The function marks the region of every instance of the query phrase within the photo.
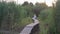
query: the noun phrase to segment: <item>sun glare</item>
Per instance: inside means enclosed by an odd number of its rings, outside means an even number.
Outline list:
[[[54,3],[54,0],[46,0],[46,4],[49,6],[52,6],[52,3]]]

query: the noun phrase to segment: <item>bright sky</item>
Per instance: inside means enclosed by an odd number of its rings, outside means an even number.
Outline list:
[[[44,3],[45,1],[48,6],[52,6],[52,2],[54,2],[54,0],[15,0],[17,2],[18,1],[18,4],[23,4],[24,2],[25,1],[32,2],[34,4],[37,2],[42,3],[43,1]]]

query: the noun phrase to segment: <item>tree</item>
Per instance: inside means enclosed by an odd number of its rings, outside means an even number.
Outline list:
[[[29,4],[28,1],[26,1],[21,5],[24,6],[25,6]]]
[[[31,1],[29,5],[32,6],[33,6],[33,3]]]
[[[44,9],[48,7],[46,4],[47,3],[38,3],[38,2],[34,5],[39,6],[40,6],[41,9]]]
[[[38,3],[38,1],[35,5],[34,9],[33,10],[34,12],[37,16],[37,18],[40,13],[40,11],[45,10],[43,9],[47,8],[47,5],[44,3]]]

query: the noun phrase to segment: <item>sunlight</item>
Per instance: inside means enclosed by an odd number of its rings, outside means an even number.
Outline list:
[[[53,6],[52,5],[53,0],[46,0],[46,4],[49,6]]]
[[[49,6],[52,6],[52,3],[56,3],[57,0],[46,0],[46,4]]]

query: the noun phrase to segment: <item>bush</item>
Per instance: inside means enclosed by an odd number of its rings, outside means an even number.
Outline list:
[[[47,8],[49,9],[46,9],[42,11],[41,11],[39,19],[40,19],[40,31],[41,29],[40,34],[51,34],[55,33],[56,30],[54,21],[54,17],[52,16],[54,16],[54,12],[52,8]]]

